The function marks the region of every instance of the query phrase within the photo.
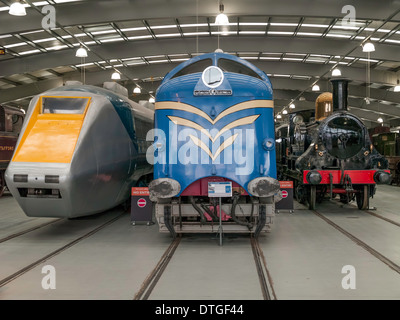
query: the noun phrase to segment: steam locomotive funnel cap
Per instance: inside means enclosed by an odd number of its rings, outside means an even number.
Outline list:
[[[346,78],[335,78],[330,80],[333,86],[333,111],[347,111],[348,109],[348,84],[350,80]]]

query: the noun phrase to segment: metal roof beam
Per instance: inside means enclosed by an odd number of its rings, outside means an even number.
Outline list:
[[[196,1],[175,0],[172,5],[170,1],[158,1],[156,6],[153,1],[145,1],[138,6],[135,1],[117,0],[96,0],[96,14],[93,14],[93,1],[87,1],[57,4],[55,6],[57,10],[57,19],[61,25],[72,25],[93,24],[131,20],[155,19],[159,18],[174,17],[178,18],[185,17],[193,17],[197,11],[200,16],[209,16],[214,17],[217,13],[215,0],[203,0],[196,11]],[[282,0],[278,1],[270,0],[257,0],[247,1],[245,6],[242,0],[230,0],[225,6],[225,13],[229,15],[256,16],[263,14],[270,16],[325,17],[337,18],[341,19],[346,15],[341,12],[344,5],[353,5],[356,9],[358,19],[369,19],[384,20],[398,7],[398,3],[394,1],[387,1],[378,7],[375,0],[345,0],[325,1],[319,5],[315,2],[311,6],[309,0]],[[17,18],[10,16],[6,11],[0,12],[0,30],[5,33],[16,32],[39,29],[42,17],[33,9],[27,8],[28,13],[23,24],[15,23]]]

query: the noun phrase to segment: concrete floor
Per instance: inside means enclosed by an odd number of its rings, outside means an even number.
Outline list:
[[[278,299],[400,299],[400,275],[301,205],[296,204],[294,215],[283,211],[277,215],[271,233],[260,237],[259,242],[267,261]],[[151,226],[141,225],[131,226],[129,215],[127,214],[108,226],[0,288],[0,300],[17,299],[132,299],[171,242],[169,234],[160,234],[156,225]],[[173,257],[149,298],[155,300],[184,300],[188,299],[203,300],[260,300],[262,296],[248,236],[225,236],[223,247],[218,246],[218,240],[213,235],[186,235],[182,240]],[[117,208],[106,213],[76,220],[63,220],[0,244],[0,280],[111,219],[121,213],[123,209]],[[400,228],[360,211],[353,206],[341,206],[335,203],[325,202],[317,209],[330,219],[396,263],[400,265]],[[0,199],[0,238],[51,220],[27,218],[9,195]],[[380,186],[371,204],[378,207],[376,213],[400,220],[400,215],[397,210],[400,187]],[[56,270],[56,290],[44,290],[40,284],[44,276],[41,272],[43,265],[53,265]],[[356,271],[356,290],[344,290],[341,285],[344,276],[341,272],[344,265],[353,265]]]

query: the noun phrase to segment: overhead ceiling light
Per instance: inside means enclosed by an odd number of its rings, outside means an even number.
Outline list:
[[[137,87],[135,87],[133,91],[134,94],[141,94],[141,88]]]
[[[26,15],[26,11],[24,5],[18,1],[15,2],[10,5],[9,9],[9,13],[10,15],[19,16],[24,16]]]
[[[218,25],[227,25],[229,24],[229,20],[227,16],[223,13],[224,11],[224,6],[221,2],[219,6],[220,14],[216,17],[215,24]]]
[[[87,51],[85,48],[81,47],[76,51],[76,57],[82,57],[80,58],[86,57],[88,56]]]
[[[380,123],[383,123],[383,119],[380,117],[376,120]]]
[[[369,41],[367,42],[363,45],[363,52],[373,52],[375,51],[375,47],[373,43]]]
[[[397,84],[394,88],[394,92],[400,92],[400,87],[399,80],[397,80]]]
[[[121,76],[119,72],[114,72],[111,77],[112,80],[120,80],[121,78]]]
[[[288,112],[285,108],[282,112],[284,115],[288,114]]]
[[[149,103],[155,103],[155,98],[154,97],[150,97],[149,99]]]
[[[333,68],[332,75],[333,76],[341,76],[341,72],[340,69],[336,68],[334,70]]]
[[[279,113],[276,117],[277,119],[281,119],[282,117]]]
[[[312,87],[312,91],[320,91],[320,87],[316,84]]]
[[[289,108],[291,109],[295,109],[295,104],[291,103],[293,104],[290,104]]]

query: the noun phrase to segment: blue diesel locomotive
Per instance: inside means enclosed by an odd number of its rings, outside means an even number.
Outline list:
[[[17,143],[15,152],[6,172],[7,185],[10,191],[27,216],[34,217],[52,217],[75,218],[105,211],[118,205],[130,198],[130,187],[138,184],[152,174],[152,167],[146,160],[146,150],[151,143],[145,140],[147,131],[153,128],[154,111],[127,99],[127,93],[113,83],[104,83],[111,91],[103,88],[85,85],[69,85],[53,89],[36,96],[32,99]]]
[[[218,232],[220,217],[223,222],[223,232],[250,233],[256,235],[270,230],[274,213],[274,203],[279,197],[279,183],[276,179],[273,96],[272,86],[266,74],[247,61],[225,53],[216,52],[197,56],[179,65],[166,75],[156,94],[154,144],[148,155],[154,158],[154,179],[149,186],[151,200],[155,202],[157,220],[161,232],[169,232],[174,236],[178,233],[202,232],[207,233]],[[223,199],[219,208],[219,198]]]

